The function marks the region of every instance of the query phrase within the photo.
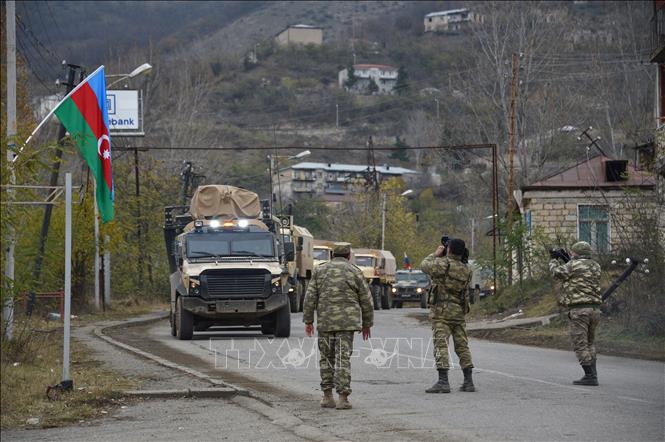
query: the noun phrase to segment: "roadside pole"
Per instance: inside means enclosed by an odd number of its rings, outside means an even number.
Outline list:
[[[103,261],[104,265],[104,306],[110,306],[111,300],[111,255],[109,247],[110,247],[110,239],[109,235],[104,235],[104,257]]]
[[[7,164],[10,186],[14,185],[16,180],[13,164],[14,156],[15,138],[17,130],[16,109],[16,60],[15,1],[11,0],[6,2],[6,40],[7,66],[6,70],[7,80],[7,126],[6,130],[7,138]],[[7,242],[3,292],[5,299],[3,307],[3,317],[6,339],[11,340],[13,336],[14,300],[13,295],[15,271],[14,253],[15,247],[15,233],[11,219],[6,227]],[[14,190],[10,187],[7,190],[7,202],[11,202]],[[10,210],[9,203],[6,210]]]
[[[387,197],[387,194],[383,192],[382,209],[382,221],[381,242],[381,250],[384,250],[385,230],[386,224]]]
[[[94,184],[93,190],[94,194],[94,236],[95,248],[94,271],[94,284],[95,306],[98,311],[100,308],[100,280],[99,276],[100,268],[100,261],[99,256],[100,252],[99,247],[99,217],[96,192],[97,188],[96,180],[93,180]]]
[[[71,173],[67,172],[65,176],[65,272],[64,291],[65,289],[63,332],[64,336],[63,349],[63,379],[61,384],[65,390],[71,390],[73,387],[73,382],[70,378],[69,368],[70,348],[70,329],[71,307],[71,262],[72,240],[72,229],[71,225],[72,215],[72,178]]]

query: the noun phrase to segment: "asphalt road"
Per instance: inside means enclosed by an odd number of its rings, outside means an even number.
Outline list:
[[[193,341],[178,341],[170,336],[168,324],[163,322],[115,333],[114,337],[228,381],[258,391],[263,398],[303,419],[308,424],[319,427],[347,440],[618,440],[622,441],[665,440],[665,363],[599,355],[598,366],[600,387],[579,387],[570,383],[583,374],[572,352],[472,340],[470,344],[474,359],[477,393],[464,393],[456,390],[463,377],[454,355],[455,369],[450,372],[453,393],[434,395],[423,392],[435,380],[429,327],[408,316],[412,308],[377,312],[371,341],[365,342],[356,334],[351,399],[355,409],[349,411],[323,410],[318,405],[320,393],[315,339],[305,337],[300,314],[293,314],[292,337],[287,340],[263,336],[258,330],[209,331],[196,333]]]

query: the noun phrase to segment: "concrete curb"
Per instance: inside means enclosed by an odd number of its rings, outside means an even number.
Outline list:
[[[142,357],[153,361],[163,366],[180,371],[218,386],[235,391],[235,394],[249,396],[249,392],[245,389],[215,378],[195,370],[170,361],[116,340],[104,334],[104,330],[127,324],[135,325],[144,324],[161,320],[168,317],[168,314],[146,319],[135,319],[125,322],[120,322],[116,324],[99,327],[94,327],[93,333],[99,338],[113,345]]]
[[[248,390],[215,378],[195,370],[167,360],[124,343],[118,341],[104,334],[104,330],[115,327],[141,325],[162,320],[168,318],[168,313],[146,318],[136,318],[126,321],[121,321],[103,326],[95,327],[93,331],[96,336],[110,344],[155,362],[166,367],[180,371],[220,387],[219,388],[188,390],[158,390],[128,391],[124,393],[130,396],[149,398],[179,398],[183,397],[216,398],[225,398],[244,408],[261,415],[268,419],[273,423],[300,437],[310,440],[323,442],[328,441],[344,441],[334,435],[319,428],[305,424],[302,420],[291,414],[272,407],[268,403],[252,392]]]
[[[130,397],[153,398],[171,399],[182,398],[231,398],[237,395],[237,390],[230,388],[206,388],[204,389],[158,390],[132,390],[124,391],[123,394]]]

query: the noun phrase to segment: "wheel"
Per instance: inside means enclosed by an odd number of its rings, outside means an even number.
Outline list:
[[[175,314],[171,309],[169,319],[170,322],[171,336],[176,336],[176,327]]]
[[[393,301],[392,303],[392,307],[395,308],[402,308],[402,301]]]
[[[372,295],[374,310],[379,310],[381,306],[381,297],[379,288],[381,288],[377,285],[372,285],[371,284],[370,289]]]
[[[274,337],[283,337],[288,338],[290,335],[291,322],[290,307],[290,303],[280,308],[275,314]]]
[[[176,304],[176,335],[179,340],[191,340],[193,335],[193,317],[192,313],[184,309],[182,302],[182,298],[178,297]]]
[[[382,286],[381,287],[381,305],[382,309],[386,309],[387,310],[391,308],[391,303],[390,286],[386,285]]]
[[[420,307],[426,309],[427,307],[427,295],[426,293],[422,293],[421,295],[420,302]]]

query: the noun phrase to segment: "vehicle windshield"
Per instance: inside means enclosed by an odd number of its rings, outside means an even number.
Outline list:
[[[242,256],[269,257],[274,257],[274,247],[273,238],[271,234],[263,232],[244,232],[240,233],[230,232],[214,232],[216,233],[196,234],[187,235],[187,257],[192,258]]]
[[[374,267],[374,258],[369,256],[356,256],[355,258],[355,262],[357,266],[366,267]]]
[[[329,260],[330,258],[329,250],[327,249],[314,249],[313,252],[313,259],[318,260]]]
[[[419,273],[410,273],[412,272],[406,273],[396,273],[396,280],[399,282],[414,281],[420,283],[426,284],[430,281],[426,274],[418,272]]]

